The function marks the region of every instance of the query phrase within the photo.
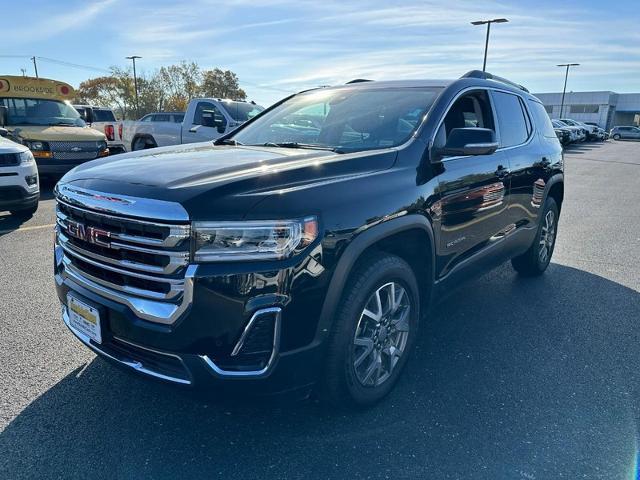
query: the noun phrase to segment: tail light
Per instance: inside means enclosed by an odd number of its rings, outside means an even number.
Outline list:
[[[115,139],[115,130],[113,125],[105,125],[104,130],[104,132],[106,136],[109,141],[114,141]]]
[[[121,122],[118,126],[118,131],[119,139],[122,139],[123,137],[123,125]]]

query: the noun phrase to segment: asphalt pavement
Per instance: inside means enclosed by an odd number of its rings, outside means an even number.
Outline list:
[[[554,260],[544,277],[520,279],[508,264],[461,288],[424,318],[417,347],[395,391],[380,405],[359,413],[332,412],[315,402],[266,402],[256,399],[241,401],[193,395],[122,372],[85,349],[63,325],[52,279],[52,232],[55,212],[49,184],[36,215],[24,224],[0,213],[0,479],[40,478],[125,479],[153,478],[300,479],[330,478],[519,479],[636,479],[640,404],[640,143],[611,141],[573,146],[566,151],[566,190]]]

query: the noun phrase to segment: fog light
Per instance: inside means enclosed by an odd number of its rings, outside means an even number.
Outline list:
[[[25,176],[25,180],[28,186],[32,186],[37,185],[38,181],[38,176],[36,175],[27,175],[29,176]]]

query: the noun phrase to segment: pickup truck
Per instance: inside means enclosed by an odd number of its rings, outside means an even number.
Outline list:
[[[158,147],[214,140],[229,132],[261,112],[264,108],[252,102],[207,98],[197,98],[191,100],[188,106],[182,122],[178,123],[169,121],[165,122],[142,121],[130,123],[126,126],[125,137],[125,144],[132,151]]]
[[[105,107],[98,107],[86,105],[73,105],[80,115],[81,118],[88,124],[90,128],[97,130],[105,135],[107,139],[107,145],[111,155],[126,152],[122,138],[123,134],[123,127],[122,122],[117,121],[112,109]]]

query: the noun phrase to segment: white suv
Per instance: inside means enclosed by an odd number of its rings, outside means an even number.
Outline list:
[[[16,143],[3,137],[7,130],[0,129],[0,211],[9,211],[15,215],[28,217],[33,215],[37,209],[39,198],[39,181],[37,167],[33,156],[27,147]]]

